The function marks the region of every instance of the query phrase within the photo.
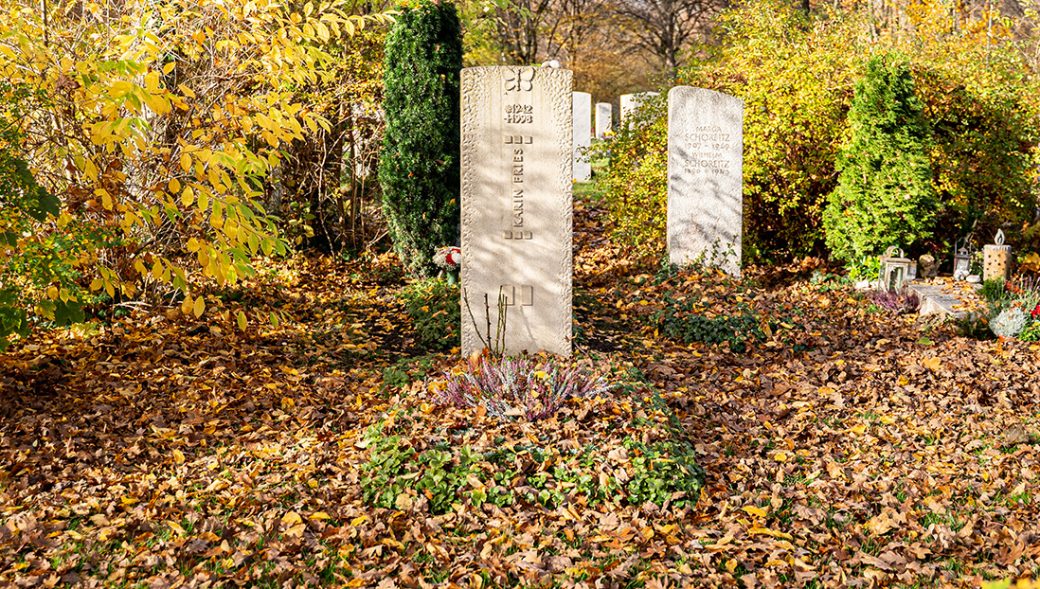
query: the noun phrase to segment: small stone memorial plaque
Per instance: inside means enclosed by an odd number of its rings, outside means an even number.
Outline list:
[[[668,148],[668,202],[667,225],[669,259],[674,264],[683,265],[698,261],[719,267],[731,275],[739,276],[741,272],[742,206],[742,150],[743,100],[707,89],[679,86],[669,91]]]
[[[462,353],[466,356],[504,340],[506,353],[544,351],[567,356],[571,351],[572,307],[572,180],[573,147],[572,72],[563,69],[502,66],[465,68],[462,72],[461,110],[462,304]],[[500,308],[504,313],[505,333],[500,333]]]

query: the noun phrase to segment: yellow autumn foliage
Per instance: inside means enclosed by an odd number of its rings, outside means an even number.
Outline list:
[[[47,236],[69,233],[89,237],[57,252],[69,281],[87,290],[117,298],[133,298],[147,288],[187,292],[200,274],[220,285],[232,284],[252,272],[252,259],[284,253],[288,247],[261,206],[266,176],[278,166],[290,144],[329,124],[309,102],[303,89],[321,84],[333,62],[329,49],[344,46],[362,28],[387,21],[387,15],[351,15],[349,3],[339,0],[287,3],[270,0],[128,0],[122,3],[67,1],[42,3],[16,0],[0,9],[0,128],[19,138],[17,144],[0,145],[0,149],[26,163],[37,183],[60,200],[59,212],[37,222],[11,250],[28,253]],[[24,280],[0,263],[0,287],[5,273]]]

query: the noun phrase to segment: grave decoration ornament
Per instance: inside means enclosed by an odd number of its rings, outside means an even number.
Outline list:
[[[962,281],[966,280],[971,273],[971,253],[968,247],[968,239],[964,238],[956,248],[953,257],[953,276],[955,280]]]
[[[533,86],[534,70],[530,68],[512,68],[506,78],[506,91],[531,91]]]
[[[923,278],[933,278],[937,277],[939,265],[935,259],[935,257],[930,254],[924,254],[918,258],[918,275]]]
[[[446,270],[454,270],[458,269],[461,258],[461,251],[459,247],[453,246],[445,246],[437,250],[433,259],[434,263],[439,267]]]
[[[887,249],[885,255],[881,257],[881,266],[879,278],[879,284],[881,289],[889,291],[896,291],[901,290],[910,278],[910,271],[912,263],[910,259],[906,258],[903,251],[897,247],[893,246]]]
[[[1005,237],[1002,230],[999,229],[994,239],[994,244],[984,245],[983,279],[987,281],[992,280],[998,280],[1005,281],[1009,278],[1011,266],[1011,247],[1005,244]]]
[[[456,246],[444,246],[436,250],[432,258],[432,260],[437,267],[441,269],[441,273],[449,283],[455,284],[457,280],[457,273],[462,257],[460,248]]]

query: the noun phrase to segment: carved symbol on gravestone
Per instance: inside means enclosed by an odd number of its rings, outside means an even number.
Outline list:
[[[508,240],[529,240],[533,239],[532,232],[528,231],[512,231],[508,230],[504,232],[504,238]]]
[[[535,73],[533,68],[518,68],[510,72],[506,79],[506,91],[531,91],[533,87],[533,80]]]
[[[504,297],[504,304],[507,306],[515,306],[518,304],[521,306],[533,306],[533,286],[525,285],[516,286],[510,285],[501,285],[500,291]],[[517,297],[519,294],[519,304]]]
[[[504,138],[504,143],[509,145],[516,144],[532,144],[533,140],[532,136],[514,135],[509,135]]]

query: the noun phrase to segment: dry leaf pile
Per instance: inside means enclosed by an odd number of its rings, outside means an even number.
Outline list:
[[[617,398],[571,402],[549,422],[497,422],[479,411],[431,405],[426,388],[458,364],[453,356],[424,353],[393,294],[402,285],[391,260],[345,263],[327,259],[295,260],[265,274],[238,294],[213,293],[202,321],[179,314],[136,312],[89,337],[42,331],[0,358],[0,584],[11,586],[416,586],[425,584],[563,586],[977,586],[982,580],[1040,575],[1040,346],[960,338],[952,328],[874,314],[849,290],[795,279],[798,269],[775,285],[764,274],[739,284],[712,274],[666,273],[611,243],[594,205],[582,204],[576,212],[576,344],[580,356],[635,384]],[[628,500],[633,460],[645,452],[626,441],[688,440],[707,478],[699,502]],[[392,436],[409,442],[399,459],[454,460],[467,448],[478,455],[447,497],[417,479],[395,479],[398,491],[380,498],[373,449]],[[666,297],[688,302],[687,312],[713,319],[744,309],[758,319],[761,332],[741,353],[724,344],[684,343],[661,330]],[[277,312],[281,321],[237,328],[238,310]]]

